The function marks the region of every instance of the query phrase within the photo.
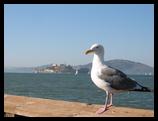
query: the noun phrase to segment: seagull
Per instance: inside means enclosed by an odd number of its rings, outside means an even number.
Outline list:
[[[105,105],[102,107],[95,113],[100,114],[104,112],[110,107],[113,105],[112,102],[112,97],[115,92],[126,91],[136,91],[151,92],[152,90],[139,84],[133,79],[130,78],[125,74],[119,70],[112,67],[108,66],[104,64],[104,48],[102,45],[98,44],[93,44],[85,53],[86,55],[91,53],[95,54],[94,55],[92,63],[91,74],[91,78],[94,84],[99,88],[105,91],[106,93]],[[108,103],[109,101],[109,105]]]

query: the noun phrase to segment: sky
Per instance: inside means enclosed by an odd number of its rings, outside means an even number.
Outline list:
[[[84,55],[85,50],[89,49],[93,43],[97,43],[102,44],[105,49],[105,60],[118,59],[122,59],[134,61],[143,63],[149,65],[153,67],[154,65],[154,5],[152,4],[110,4],[5,4],[4,7],[4,67],[31,67],[43,65],[53,63],[60,64],[64,64],[77,65],[86,64],[91,62],[93,57],[92,55]]]

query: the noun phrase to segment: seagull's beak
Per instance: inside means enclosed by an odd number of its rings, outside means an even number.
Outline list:
[[[85,54],[88,55],[86,54],[92,53],[95,51],[90,49],[88,50],[86,50]]]

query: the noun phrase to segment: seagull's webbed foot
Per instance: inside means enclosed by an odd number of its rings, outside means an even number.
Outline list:
[[[96,114],[101,114],[107,110],[107,106],[106,108],[105,106],[100,108],[96,111]]]
[[[107,107],[108,108],[114,105],[112,104],[108,104]]]

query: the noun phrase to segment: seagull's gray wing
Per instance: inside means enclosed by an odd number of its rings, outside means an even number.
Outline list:
[[[135,87],[136,87],[137,82],[136,82],[133,80],[127,77],[126,74],[125,74],[119,70],[111,67],[103,67],[101,70],[101,74],[99,75],[99,79],[100,78],[109,83],[110,83],[110,86],[115,89],[120,90],[130,90],[134,88]]]

